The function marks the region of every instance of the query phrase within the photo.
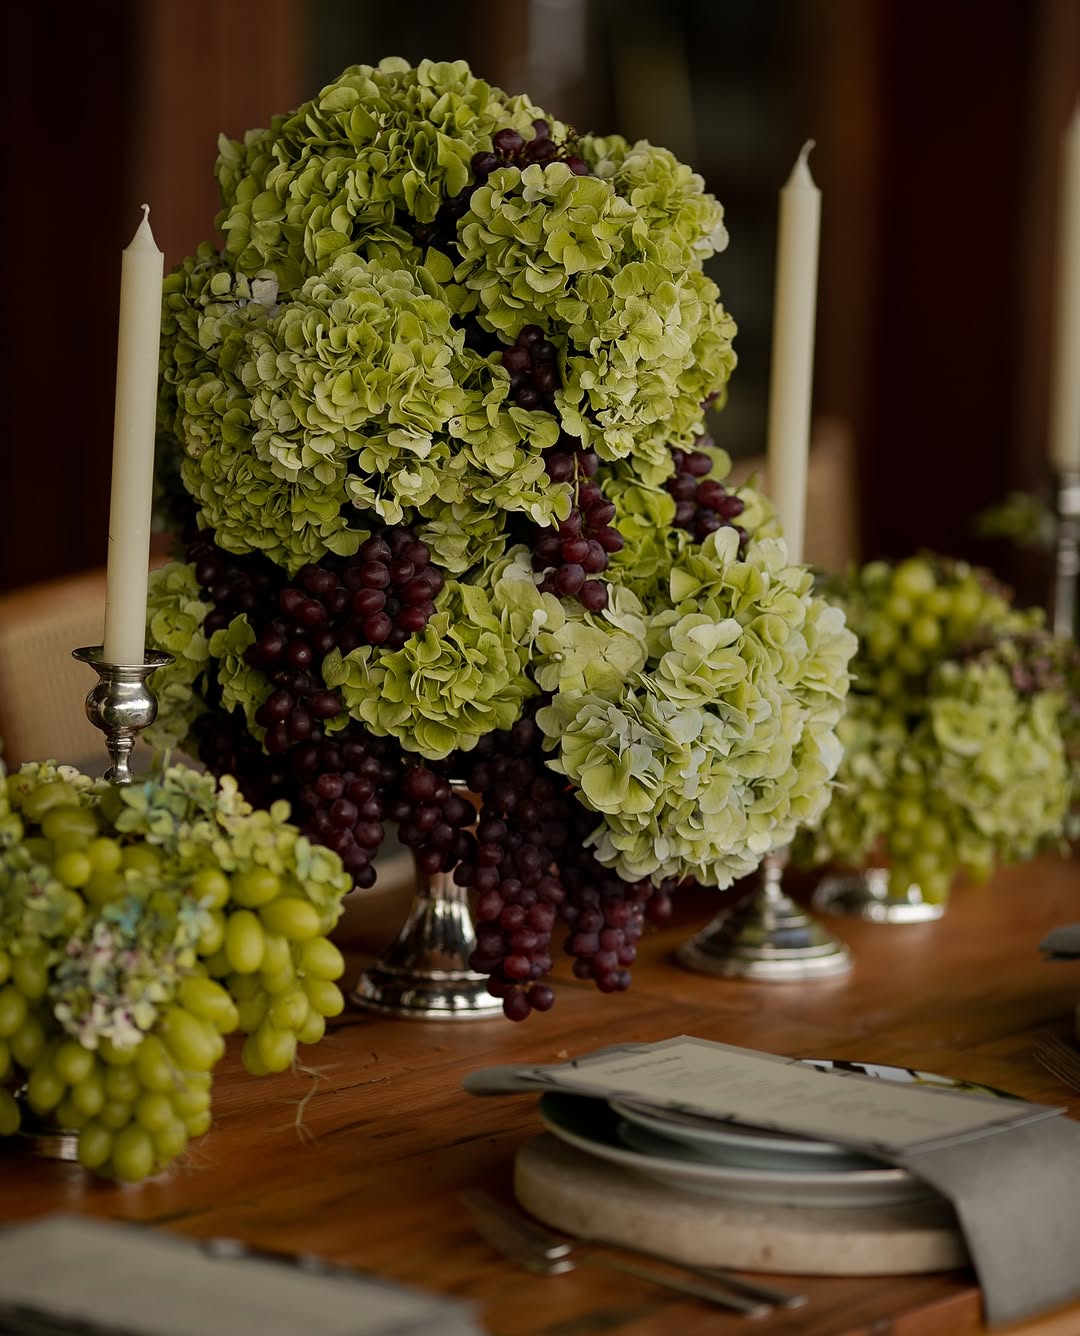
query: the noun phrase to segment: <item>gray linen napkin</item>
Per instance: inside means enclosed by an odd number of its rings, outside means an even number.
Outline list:
[[[983,1292],[986,1322],[991,1325],[1019,1320],[1080,1298],[1080,1125],[1060,1116],[942,1147],[899,1154],[894,1161],[925,1181],[950,1200],[956,1209]]]
[[[1070,924],[1061,926],[1051,931],[1039,944],[1039,950],[1054,958],[1061,959],[1070,959],[1080,957],[1080,924]]]

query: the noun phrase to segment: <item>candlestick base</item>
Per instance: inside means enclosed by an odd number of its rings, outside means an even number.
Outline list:
[[[1052,601],[1054,634],[1076,640],[1077,583],[1080,572],[1080,471],[1062,469],[1057,476],[1056,499],[1056,551],[1053,596]]]
[[[173,661],[173,656],[164,652],[146,650],[143,664],[123,665],[104,661],[102,645],[72,650],[73,657],[93,667],[100,680],[88,693],[85,705],[87,717],[93,725],[105,734],[106,746],[112,763],[103,777],[118,785],[132,783],[130,757],[139,732],[153,723],[157,712],[157,702],[147,682],[153,672]]]

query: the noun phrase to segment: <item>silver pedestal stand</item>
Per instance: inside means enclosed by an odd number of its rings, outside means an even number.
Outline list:
[[[1054,634],[1072,640],[1076,639],[1077,581],[1080,574],[1080,472],[1062,469],[1057,476],[1056,503],[1056,558],[1052,601]]]
[[[42,1158],[72,1162],[78,1161],[78,1143],[79,1135],[77,1131],[61,1127],[50,1127],[29,1109],[25,1101],[25,1086],[15,1090],[14,1097],[21,1110],[21,1122],[18,1135],[33,1153]]]
[[[927,901],[917,883],[911,883],[901,892],[891,885],[890,871],[884,867],[872,866],[861,871],[845,875],[831,875],[823,878],[812,895],[811,903],[814,908],[833,915],[855,917],[866,921],[897,924],[922,923],[939,919],[945,911],[945,903]]]
[[[675,956],[682,966],[700,973],[765,982],[790,982],[839,977],[851,971],[852,961],[848,947],[831,936],[782,891],[782,878],[789,851],[783,848],[766,855],[761,866],[760,885],[733,908],[718,915],[704,929],[679,947]]]
[[[348,1000],[360,1009],[401,1018],[428,1020],[457,1020],[502,1017],[502,1002],[487,992],[487,976],[470,970],[468,962],[477,941],[466,890],[454,883],[452,871],[427,876],[418,870],[416,894],[404,927],[375,964],[362,973]]]

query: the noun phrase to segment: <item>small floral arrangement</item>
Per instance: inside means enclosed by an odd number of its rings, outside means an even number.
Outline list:
[[[732,322],[702,264],[726,243],[722,209],[696,174],[661,147],[584,134],[476,78],[463,62],[354,66],[297,111],[219,149],[222,251],[206,244],[165,279],[160,409],[161,497],[184,544],[183,556],[153,577],[148,639],[176,657],[158,676],[157,743],[196,752],[215,774],[233,774],[255,804],[288,799],[303,829],[338,853],[357,886],[372,884],[372,859],[389,820],[426,873],[447,870],[474,893],[479,942],[473,961],[514,1020],[550,1005],[551,931],[562,917],[577,973],[608,991],[626,986],[645,911],[663,913],[670,890],[688,877],[723,888],[822,812],[841,756],[837,734],[855,642],[840,612],[814,593],[810,572],[789,562],[769,502],[753,487],[727,487],[729,460],[705,432],[705,407],[721,407],[734,363]],[[474,793],[481,813],[454,788],[456,780]]]
[[[1041,609],[1020,610],[986,571],[946,558],[926,554],[897,563],[871,562],[830,586],[860,640],[845,717],[840,726],[844,755],[830,804],[817,830],[801,832],[793,853],[804,865],[832,862],[855,866],[883,857],[899,887],[917,884],[929,901],[943,901],[957,872],[984,880],[998,863],[1027,859],[1062,838],[1076,781],[1075,649],[1048,633]]]
[[[344,1003],[336,981],[345,966],[339,950],[327,939],[351,882],[336,854],[304,837],[289,821],[287,804],[254,811],[228,776],[220,781],[180,765],[145,783],[117,787],[50,763],[29,763],[5,779],[0,767],[0,1136],[17,1133],[25,1114],[76,1133],[80,1163],[103,1174],[134,1182],[166,1166],[211,1125],[211,1075],[232,1030],[246,1034],[241,1054],[245,1068],[255,1076],[286,1069],[295,1061],[298,1044],[316,1043]]]

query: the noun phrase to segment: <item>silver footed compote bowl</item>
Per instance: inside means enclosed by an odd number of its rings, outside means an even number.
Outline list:
[[[732,908],[721,912],[706,927],[679,947],[675,955],[680,964],[696,972],[755,981],[786,982],[838,977],[852,970],[850,948],[830,935],[814,918],[799,907],[782,891],[782,879],[789,852],[786,846],[767,853],[761,864],[759,885]]]
[[[416,864],[416,890],[406,921],[395,939],[371,966],[362,972],[348,999],[358,1009],[401,1018],[428,1020],[484,1019],[504,1016],[502,1001],[487,991],[488,976],[472,969],[469,962],[477,943],[468,890],[455,882],[453,869],[427,873]],[[468,796],[464,783],[452,779],[450,787],[463,796]]]
[[[897,924],[929,922],[941,918],[945,909],[945,902],[928,900],[917,883],[911,881],[905,886],[897,884],[886,866],[871,865],[855,872],[827,875],[820,881],[812,895],[811,903],[814,908],[833,915],[859,918],[866,921]]]
[[[404,926],[376,962],[361,974],[348,999],[359,1009],[397,1017],[427,1020],[480,1019],[503,1016],[502,1002],[487,991],[488,976],[472,970],[468,961],[476,945],[476,935],[466,889],[457,885],[450,870],[427,875],[418,868],[416,893]]]

